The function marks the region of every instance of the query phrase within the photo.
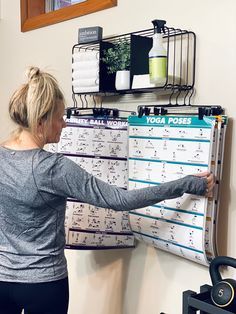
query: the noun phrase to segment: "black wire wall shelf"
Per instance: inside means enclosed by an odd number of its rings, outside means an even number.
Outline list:
[[[154,87],[142,86],[135,88],[134,83],[135,76],[148,75],[149,71],[149,63],[148,54],[153,45],[152,38],[154,32],[153,28],[106,38],[98,41],[91,42],[84,44],[77,44],[72,47],[72,63],[76,62],[73,56],[80,51],[95,51],[98,53],[99,65],[99,82],[98,91],[77,92],[72,85],[72,93],[79,96],[84,94],[91,95],[110,96],[126,94],[149,93],[156,93],[165,91],[169,94],[180,93],[185,97],[189,94],[191,98],[195,81],[196,40],[196,36],[194,32],[185,30],[177,29],[169,27],[164,27],[165,31],[163,34],[163,43],[167,53],[167,71],[168,75],[165,80],[159,85]],[[106,65],[103,60],[105,51],[124,39],[130,43],[130,84],[131,88],[127,90],[116,90],[115,85],[115,73],[110,74]],[[74,70],[71,71],[73,76]]]

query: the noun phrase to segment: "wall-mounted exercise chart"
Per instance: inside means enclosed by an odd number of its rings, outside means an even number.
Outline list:
[[[127,188],[127,120],[117,119],[100,119],[72,116],[67,122],[67,127],[63,130],[60,141],[57,145],[51,145],[50,150],[61,153],[75,162],[90,173],[104,181],[122,188]],[[134,247],[134,237],[130,229],[127,212],[117,212],[113,210],[101,208],[84,203],[74,199],[68,199],[67,204],[65,229],[66,227],[66,240],[67,248],[80,249],[88,249]]]
[[[141,118],[132,115],[129,119],[129,189],[135,189],[159,184],[180,178],[186,175],[193,174],[210,170],[216,175],[216,180],[220,182],[223,156],[224,137],[227,121],[226,117],[206,117],[200,121],[197,116],[145,116]],[[207,198],[194,195],[186,194],[179,198],[164,201],[151,206],[130,212],[130,224],[136,238],[156,247],[205,265],[217,254],[215,239],[216,219],[219,208],[218,195],[219,185],[211,198]]]

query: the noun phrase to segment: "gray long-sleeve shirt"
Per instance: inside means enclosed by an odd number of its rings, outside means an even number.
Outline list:
[[[35,149],[18,151],[0,147],[0,281],[19,282],[45,282],[62,279],[67,276],[67,266],[64,254],[65,238],[64,227],[66,200],[67,197],[75,198],[83,202],[89,203],[100,207],[111,208],[115,210],[130,210],[154,204],[165,199],[175,198],[180,196],[184,193],[203,195],[206,189],[206,180],[200,177],[188,176],[184,178],[157,186],[137,190],[127,191],[110,185],[92,176],[72,161],[60,154],[53,154],[42,149]]]

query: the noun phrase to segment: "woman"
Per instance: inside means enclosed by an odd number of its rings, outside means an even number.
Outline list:
[[[0,202],[0,314],[20,314],[23,308],[26,314],[34,313],[67,314],[69,294],[68,289],[67,267],[64,252],[65,239],[64,228],[65,210],[67,197],[75,198],[83,202],[102,207],[118,210],[130,210],[154,204],[165,199],[175,198],[187,193],[208,196],[214,187],[213,176],[209,173],[203,173],[197,176],[188,176],[184,178],[157,186],[131,191],[126,191],[98,180],[67,158],[60,154],[53,154],[42,149],[46,143],[58,143],[62,129],[66,126],[63,117],[66,102],[56,80],[53,76],[32,66],[28,71],[28,82],[19,88],[11,98],[9,106],[9,115],[18,127],[11,137],[0,146],[0,185],[1,189]]]

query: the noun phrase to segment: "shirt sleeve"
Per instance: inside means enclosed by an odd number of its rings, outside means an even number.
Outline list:
[[[182,196],[185,193],[200,195],[204,195],[206,191],[206,179],[190,175],[180,179],[155,186],[129,191],[106,183],[90,174],[75,163],[62,155],[59,155],[49,173],[51,177],[52,192],[57,195],[63,197],[70,197],[86,203],[100,207],[113,209],[119,211],[127,211],[152,205],[166,199],[170,199]]]

